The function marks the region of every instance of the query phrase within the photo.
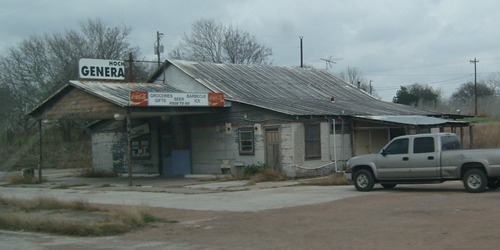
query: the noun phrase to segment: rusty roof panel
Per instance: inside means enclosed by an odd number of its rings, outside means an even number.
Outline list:
[[[137,91],[160,92],[184,92],[168,85],[163,84],[145,83],[122,83],[87,81],[70,81],[70,85],[115,104],[124,107],[129,105],[129,97],[131,91]]]
[[[170,60],[165,63],[169,67],[173,65],[209,89],[215,92],[224,92],[226,100],[244,103],[291,115],[430,115],[436,113],[404,105],[381,101],[340,78],[324,70],[256,65],[226,64],[220,64],[200,62],[191,62],[179,60]],[[335,101],[331,102],[333,97]]]

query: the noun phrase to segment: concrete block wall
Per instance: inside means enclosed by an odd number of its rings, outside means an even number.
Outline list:
[[[225,167],[230,168],[234,174],[237,170],[237,166],[261,163],[265,162],[264,153],[264,148],[263,135],[258,133],[254,134],[254,143],[255,153],[252,155],[239,155],[238,132],[238,127],[232,127],[228,132],[226,124],[218,126],[202,127],[195,127],[191,128],[191,132],[192,170],[193,174],[218,174],[222,173],[221,168]]]

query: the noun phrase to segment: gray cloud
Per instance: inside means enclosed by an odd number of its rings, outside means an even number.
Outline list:
[[[213,18],[224,23],[231,24],[251,33],[260,41],[273,49],[273,60],[276,65],[293,66],[300,64],[299,36],[304,36],[304,59],[306,64],[325,69],[325,63],[321,58],[335,58],[336,62],[331,70],[336,74],[352,65],[361,70],[367,80],[372,80],[375,88],[384,100],[391,100],[400,85],[422,83],[441,89],[446,96],[462,83],[472,80],[473,67],[468,61],[476,56],[479,60],[478,69],[480,76],[486,78],[490,73],[497,72],[500,59],[499,35],[496,31],[500,18],[497,14],[500,2],[492,1],[443,0],[439,1],[413,0],[392,1],[388,0],[341,0],[337,1],[323,0],[270,1],[266,0],[221,0],[207,1],[201,0],[169,1],[103,0],[69,1],[46,0],[42,1],[27,0],[0,1],[0,54],[33,35],[50,34],[78,28],[80,22],[90,18],[100,18],[111,25],[124,25],[132,27],[131,42],[140,47],[145,57],[155,58],[152,47],[157,31],[164,33],[164,43],[166,50],[171,49],[184,33],[189,32],[191,23],[200,18]]]

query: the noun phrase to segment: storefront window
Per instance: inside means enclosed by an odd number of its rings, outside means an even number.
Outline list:
[[[305,154],[306,152],[305,158],[308,159],[316,159],[321,157],[321,143],[320,128],[320,124],[305,124]]]
[[[254,135],[253,128],[241,128],[238,130],[239,134],[239,151],[240,155],[247,154],[254,154]]]

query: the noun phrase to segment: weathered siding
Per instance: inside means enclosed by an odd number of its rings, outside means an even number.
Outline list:
[[[287,176],[295,176],[295,173],[293,171],[293,167],[297,158],[296,156],[295,147],[294,143],[295,143],[295,127],[293,123],[289,123],[287,124],[282,124],[280,129],[281,143],[281,158],[282,168],[284,172]]]
[[[43,116],[44,119],[61,118],[80,118],[84,119],[88,118],[95,119],[114,119],[114,113],[124,113],[123,108],[80,90],[73,88],[58,101],[57,105],[52,106],[45,109]]]
[[[109,130],[105,127],[98,132],[92,133],[92,158],[94,170],[101,171],[112,171],[118,173],[124,173],[128,172],[127,143],[126,133],[121,131],[113,131],[114,128],[109,128]],[[150,159],[140,160],[132,160],[132,173],[149,174],[159,174],[159,153],[158,130],[153,127],[149,135],[151,143],[150,148],[151,155]]]
[[[293,123],[292,126],[293,130],[294,150],[294,158],[295,160],[292,166],[289,167],[286,171],[289,176],[299,177],[304,176],[314,175],[318,175],[317,171],[324,171],[326,168],[325,164],[329,164],[330,162],[328,159],[328,127],[328,123],[320,123],[321,145],[321,159],[306,159],[305,154],[305,128],[303,123]]]
[[[121,137],[119,133],[107,132],[105,133],[92,133],[92,153],[93,169],[96,171],[101,171],[110,172],[114,170],[113,166],[116,164],[120,166],[119,168],[123,168],[124,156],[125,156],[124,152],[123,147],[117,148],[115,146],[120,140],[116,137]]]
[[[202,93],[206,93],[211,91],[202,85],[176,67],[168,67],[163,75],[161,75],[153,82],[158,83],[165,83],[169,85],[185,92],[191,92],[195,93],[197,92]]]
[[[237,166],[264,163],[264,143],[262,133],[254,133],[254,143],[255,153],[252,155],[239,155],[238,132],[238,127],[234,127],[228,123],[227,126],[195,127],[191,128],[192,142],[191,140],[192,160],[192,166],[193,174],[220,174],[223,167],[229,167],[234,174],[239,170]],[[226,130],[230,127],[230,131]]]

